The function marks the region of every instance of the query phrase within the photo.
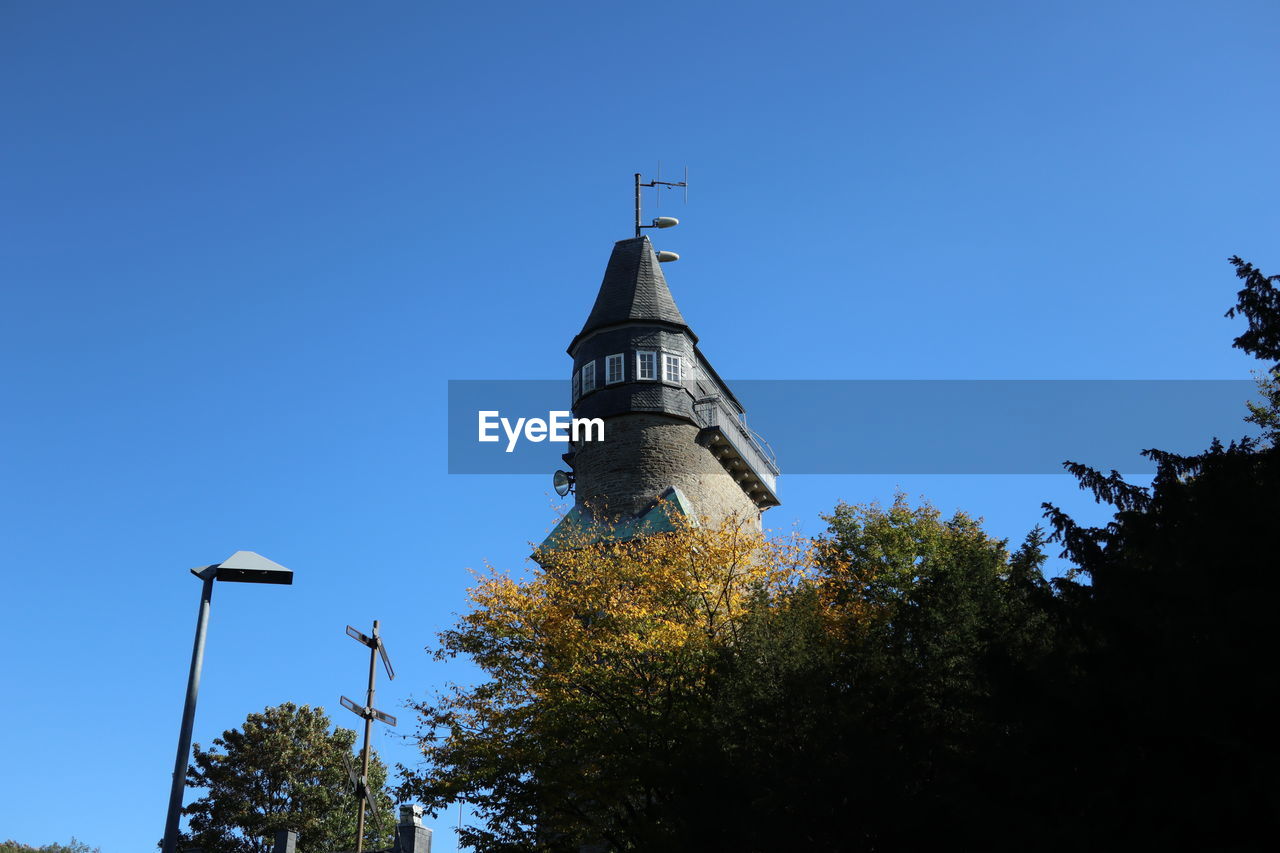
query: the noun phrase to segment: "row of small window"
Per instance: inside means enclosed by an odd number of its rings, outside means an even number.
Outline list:
[[[658,381],[660,367],[662,372],[662,381],[677,384],[684,380],[683,356],[659,351],[636,351],[633,377],[634,381]],[[573,396],[574,400],[601,387],[597,383],[596,360],[584,364],[573,376]],[[612,354],[604,359],[604,385],[625,382],[625,354]]]

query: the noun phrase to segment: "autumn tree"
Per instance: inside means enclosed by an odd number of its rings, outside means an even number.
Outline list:
[[[466,655],[481,667],[487,679],[472,688],[459,687],[418,705],[425,766],[408,770],[401,796],[413,796],[435,811],[464,798],[482,818],[483,825],[464,828],[462,842],[481,850],[576,849],[581,843],[601,843],[615,849],[643,848],[669,831],[670,771],[698,729],[722,650],[736,642],[755,596],[770,597],[799,580],[806,559],[797,542],[775,541],[734,526],[696,527],[676,519],[674,531],[618,542],[605,527],[582,530],[578,541],[562,540],[556,552],[538,554],[542,566],[524,579],[493,570],[480,574],[470,592],[472,609],[441,636],[440,657]]]
[[[947,791],[964,788],[959,766],[997,734],[986,705],[1007,671],[1025,669],[1044,645],[1036,615],[1049,593],[1039,573],[1038,538],[1013,555],[964,514],[945,521],[930,507],[911,508],[901,497],[891,508],[839,506],[824,541],[771,540],[733,526],[678,526],[676,531],[619,543],[603,536],[542,556],[543,567],[522,580],[493,570],[478,577],[470,612],[441,637],[440,656],[466,655],[480,665],[487,680],[421,703],[423,767],[408,769],[402,796],[414,796],[436,811],[453,799],[465,799],[478,811],[483,824],[464,830],[463,842],[480,850],[574,849],[587,842],[615,850],[870,849],[903,836],[901,803],[914,799],[918,812],[944,787],[916,782],[950,774]]]
[[[207,751],[195,743],[193,766],[188,769],[187,786],[204,790],[204,795],[182,809],[189,818],[189,831],[183,835],[183,843],[210,853],[269,853],[278,830],[291,829],[300,832],[302,847],[310,853],[354,850],[357,820],[356,805],[344,758],[359,768],[359,760],[351,755],[356,733],[343,728],[333,728],[323,709],[285,703],[248,716],[241,728],[224,731]],[[377,792],[383,835],[378,834],[373,818],[366,820],[366,850],[388,845],[394,828],[391,799],[385,789],[386,768],[374,753],[370,763],[370,790]]]

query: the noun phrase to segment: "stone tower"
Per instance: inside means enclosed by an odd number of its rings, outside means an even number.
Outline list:
[[[572,407],[575,418],[602,418],[605,440],[573,443],[564,457],[575,477],[575,505],[560,526],[609,519],[636,530],[651,529],[664,503],[689,517],[717,522],[733,518],[759,527],[761,512],[779,504],[776,493],[777,466],[769,450],[746,426],[743,407],[700,350],[697,338],[677,307],[649,239],[643,236],[616,242],[594,305],[584,325],[567,348],[573,360]],[[554,544],[554,531],[545,544]]]

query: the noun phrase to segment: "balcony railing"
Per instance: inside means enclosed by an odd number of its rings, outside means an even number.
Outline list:
[[[739,414],[724,402],[722,397],[714,395],[696,399],[694,406],[695,420],[703,427],[717,427],[737,453],[772,495],[776,495],[776,480],[780,472],[772,452],[743,422]]]

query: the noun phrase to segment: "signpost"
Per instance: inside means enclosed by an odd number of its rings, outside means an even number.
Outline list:
[[[367,803],[372,812],[375,825],[380,836],[383,831],[378,809],[371,792],[364,782],[364,778],[356,770],[348,753],[344,751],[343,755],[344,763],[352,788],[360,805],[363,806]]]
[[[365,720],[360,775],[356,775],[354,769],[348,766],[348,772],[356,789],[359,807],[357,826],[356,853],[363,853],[364,829],[366,807],[371,811],[380,835],[382,831],[377,805],[368,786],[371,725],[374,719],[391,726],[396,726],[396,718],[374,707],[376,664],[380,656],[389,680],[394,680],[394,671],[379,633],[379,622],[375,619],[371,636],[366,635],[351,626],[347,626],[345,633],[370,649],[370,660],[366,703],[362,707],[344,695],[340,699],[342,706]]]

